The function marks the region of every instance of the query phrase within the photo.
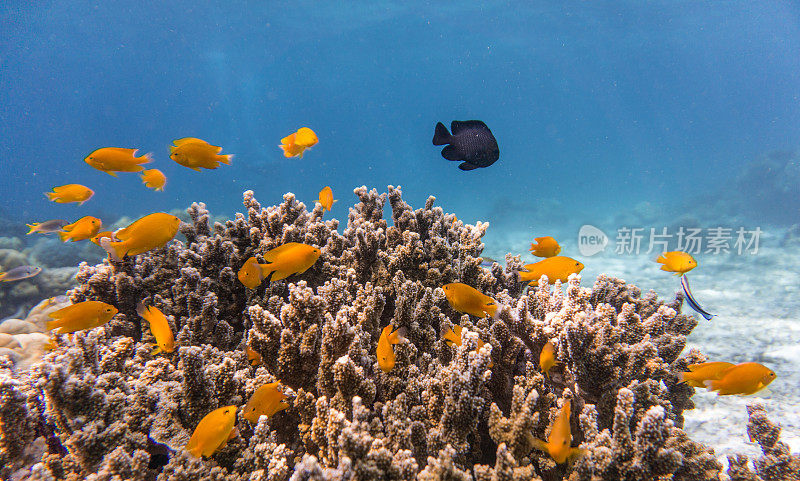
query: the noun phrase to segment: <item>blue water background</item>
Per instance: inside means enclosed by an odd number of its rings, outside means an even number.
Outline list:
[[[539,210],[582,222],[647,201],[657,205],[673,205],[696,194],[724,188],[757,154],[778,149],[794,149],[800,138],[800,4],[793,2],[636,1],[618,2],[215,2],[15,2],[2,2],[0,14],[0,210],[19,221],[99,215],[107,221],[206,202],[214,213],[228,215],[241,210],[241,192],[252,188],[263,205],[276,204],[288,190],[311,206],[320,188],[330,184],[338,200],[332,216],[343,220],[354,200],[352,189],[363,184],[384,191],[387,184],[402,185],[406,200],[418,208],[429,194],[465,221],[485,220],[525,229]],[[502,158],[490,168],[462,173],[430,143],[436,121],[485,120],[499,141]],[[82,162],[87,153],[104,146],[134,147],[152,153],[168,180],[164,194],[147,190],[134,173],[112,178]],[[198,173],[171,162],[167,149],[173,138],[200,137],[236,155],[232,165]],[[304,125],[315,129],[321,142],[302,159],[284,159],[278,140]],[[90,186],[97,194],[82,207],[49,203],[42,194],[54,186],[74,182]]]

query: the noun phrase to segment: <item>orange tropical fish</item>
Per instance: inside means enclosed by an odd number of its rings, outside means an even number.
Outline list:
[[[47,330],[59,329],[58,334],[64,334],[93,328],[101,326],[108,322],[118,312],[117,308],[112,305],[98,301],[86,301],[68,306],[50,313],[48,316],[56,320],[47,322]]]
[[[229,164],[233,158],[233,154],[223,155],[218,155],[222,147],[211,145],[205,141],[197,138],[181,138],[173,141],[174,146],[170,146],[170,158],[180,165],[190,168],[198,172],[202,168],[211,169],[215,169],[219,167],[220,163]]]
[[[102,238],[107,238],[113,241],[119,240],[114,237],[114,231],[103,231],[98,233],[90,239],[92,243],[102,247],[101,242]]]
[[[449,345],[462,346],[462,327],[459,325],[454,325],[452,329],[450,329],[445,333],[443,337],[445,341]]]
[[[127,227],[119,230],[114,235],[120,241],[112,241],[107,238],[100,238],[101,245],[113,259],[118,261],[126,256],[134,256],[161,247],[174,238],[180,225],[180,219],[172,215],[164,213],[153,213],[138,219]]]
[[[392,346],[400,342],[404,339],[406,328],[401,328],[393,332],[393,325],[389,323],[383,330],[379,338],[377,346],[376,353],[379,365],[382,370],[387,373],[394,368],[396,360],[394,351]]]
[[[96,169],[115,177],[117,176],[116,172],[141,172],[144,168],[140,165],[152,162],[152,158],[150,152],[140,157],[134,156],[139,149],[133,149],[113,147],[106,147],[94,151],[85,158],[85,162]]]
[[[36,222],[31,224],[26,224],[29,230],[26,235],[37,233],[45,235],[56,232],[60,231],[68,222],[64,220],[60,219],[54,219],[38,223],[40,222]]]
[[[703,383],[708,390],[712,391],[716,391],[721,395],[743,394],[744,395],[754,394],[762,389],[772,382],[776,377],[776,373],[764,366],[758,363],[752,362],[745,362],[729,368],[721,373],[721,378],[706,380]]]
[[[154,349],[150,352],[154,355],[160,352],[170,353],[174,351],[174,337],[168,322],[165,316],[159,309],[154,306],[147,307],[140,301],[137,305],[137,314],[148,322],[152,334],[155,338],[157,342],[153,345]]]
[[[317,144],[318,143],[318,139],[314,131],[309,128],[304,127],[282,139],[280,147],[284,152],[284,156],[289,158],[298,156],[302,158],[305,150]]]
[[[678,251],[673,251],[671,252],[663,252],[655,261],[662,264],[661,269],[662,270],[676,273],[673,275],[682,275],[697,266],[697,262],[689,253]]]
[[[231,405],[225,406],[210,412],[201,420],[195,429],[185,448],[188,452],[194,456],[199,457],[203,456],[207,457],[211,456],[225,445],[230,439],[234,438],[237,434],[235,427],[237,406]]]
[[[538,262],[523,266],[528,272],[518,271],[519,281],[523,282],[537,281],[542,275],[546,275],[550,284],[554,284],[557,279],[563,282],[567,282],[569,274],[578,273],[585,267],[582,263],[571,258],[563,256],[555,256],[546,258]]]
[[[571,400],[566,399],[561,410],[551,425],[550,434],[546,442],[539,439],[533,439],[533,443],[534,447],[548,454],[556,463],[561,464],[573,459],[582,454],[583,450],[576,448],[570,446],[572,439],[570,423],[571,407]]]
[[[716,380],[720,379],[723,373],[735,365],[728,362],[704,362],[706,363],[692,364],[688,366],[690,372],[682,372],[678,373],[679,381],[685,383],[690,386],[705,388],[705,380]]]
[[[153,189],[156,191],[162,191],[166,183],[166,177],[160,170],[156,169],[143,170],[141,174],[142,181],[146,187]]]
[[[262,358],[261,354],[253,349],[248,345],[247,345],[245,350],[247,355],[248,360],[251,366],[256,366],[262,364]]]
[[[54,192],[47,192],[43,194],[51,201],[58,203],[68,203],[77,202],[80,206],[94,195],[94,191],[80,184],[68,184],[52,188]]]
[[[257,424],[260,416],[264,415],[270,417],[280,411],[290,407],[289,403],[284,400],[289,398],[281,391],[280,387],[281,381],[261,385],[253,394],[245,406],[243,412],[243,417],[252,423]]]
[[[324,210],[330,211],[333,205],[337,200],[333,199],[333,195],[332,190],[329,186],[325,186],[319,193],[317,202],[321,204]]]
[[[530,251],[534,256],[541,257],[552,257],[557,255],[561,251],[561,247],[553,237],[549,236],[535,238],[536,243],[531,243]]]
[[[97,234],[102,225],[102,223],[100,219],[90,216],[86,216],[73,223],[65,226],[63,228],[58,234],[62,242],[72,241],[73,242],[92,238]]]
[[[540,353],[539,361],[541,370],[549,380],[549,370],[560,362],[556,360],[555,354],[555,350],[554,346],[551,341],[548,340],[543,347]]]
[[[275,248],[264,254],[264,258],[268,263],[260,265],[255,257],[249,258],[238,272],[238,279],[247,287],[253,289],[259,286],[264,280],[275,281],[283,279],[291,275],[303,273],[315,263],[321,254],[320,249],[305,244],[290,242]]]
[[[460,312],[465,313],[479,317],[489,316],[495,318],[499,313],[498,305],[494,299],[481,293],[472,287],[462,283],[449,283],[442,287],[445,293],[447,299],[452,308]]]

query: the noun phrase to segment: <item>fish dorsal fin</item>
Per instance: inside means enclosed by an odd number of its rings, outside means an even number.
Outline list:
[[[114,151],[133,155],[138,149],[123,148],[117,147],[108,147],[107,149],[110,151]]]
[[[188,138],[183,138],[175,140],[173,142],[176,146],[180,146],[189,143],[198,142],[203,143],[207,143],[201,139],[197,138],[186,137]]]
[[[300,244],[293,242],[289,242],[273,249],[264,254],[264,259],[268,262],[275,262],[279,257],[283,255],[287,252],[295,248]]]
[[[457,121],[451,121],[451,131],[452,135],[457,136],[461,132],[466,130],[473,129],[489,130],[485,123],[479,120]]]

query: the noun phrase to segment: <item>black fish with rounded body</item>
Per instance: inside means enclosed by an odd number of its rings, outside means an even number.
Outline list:
[[[499,149],[496,139],[484,122],[477,120],[470,120],[466,121],[452,121],[451,126],[452,135],[441,122],[437,123],[433,140],[434,145],[447,145],[440,154],[447,160],[465,162],[459,165],[460,170],[471,170],[481,167],[488,167],[499,159]]]

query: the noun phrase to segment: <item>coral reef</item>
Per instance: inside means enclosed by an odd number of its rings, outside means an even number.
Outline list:
[[[489,224],[466,225],[435,205],[432,196],[422,209],[413,210],[402,198],[400,189],[389,186],[387,194],[359,187],[346,226],[340,234],[338,220],[325,220],[319,204],[311,212],[290,193],[277,206],[262,208],[250,191],[244,193],[245,213],[213,224],[203,203],[188,208],[191,221],[180,228],[185,240],[122,262],[80,266],[71,301],[98,300],[114,304],[121,312],[103,327],[62,338],[58,347],[29,369],[14,371],[10,363],[0,364],[0,477],[25,476],[29,479],[256,480],[516,480],[721,479],[725,474],[711,449],[690,440],[682,429],[684,410],[691,409],[693,389],[677,382],[676,372],[706,358],[695,350],[681,355],[696,318],[681,313],[680,298],[667,303],[617,279],[601,275],[591,288],[581,287],[580,276],[573,275],[565,286],[542,279],[524,292],[513,271],[522,264],[518,257],[507,255],[506,266],[481,267],[482,238]],[[239,416],[238,434],[210,458],[195,458],[183,449],[197,423],[211,410],[227,405],[243,406],[259,386],[280,379],[292,406],[254,425]],[[287,242],[302,242],[322,249],[320,260],[305,273],[249,290],[237,280],[236,273],[245,260]],[[752,473],[742,459],[731,460],[731,479],[778,479],[797,465],[760,408],[752,408],[749,431],[766,453]],[[565,399],[571,399],[573,446],[582,445],[583,456],[561,466],[533,446],[533,438],[545,439]],[[462,281],[495,298],[503,308],[496,320],[456,313],[447,302],[441,285]],[[153,355],[147,343],[154,341],[134,311],[139,300],[162,309],[175,333],[176,352]],[[390,323],[407,329],[407,340],[395,346],[396,366],[386,374],[378,365],[375,352],[381,329]],[[539,352],[548,340],[556,344],[559,363],[546,379],[536,368]],[[441,335],[457,323],[464,328],[462,346],[447,346]],[[251,367],[244,347],[259,352],[264,363]],[[382,215],[387,200],[391,209],[391,223]]]

